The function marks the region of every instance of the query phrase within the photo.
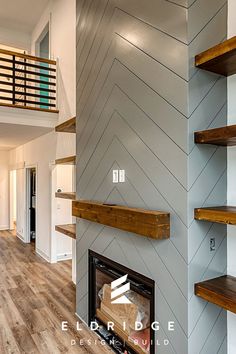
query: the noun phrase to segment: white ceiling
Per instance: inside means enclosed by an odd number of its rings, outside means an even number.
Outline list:
[[[5,151],[9,150],[26,143],[34,139],[47,133],[53,129],[48,128],[36,127],[31,126],[19,125],[0,123],[0,151]]]
[[[48,4],[50,0],[0,0],[0,26],[2,27],[9,28],[26,32],[31,33],[41,16],[45,8]]]

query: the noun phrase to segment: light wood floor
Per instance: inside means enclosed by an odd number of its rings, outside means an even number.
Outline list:
[[[74,325],[77,320],[75,314],[75,288],[71,281],[71,262],[67,261],[56,264],[49,264],[40,257],[35,254],[33,246],[24,244],[11,233],[6,230],[0,233],[0,354],[16,354],[23,353],[30,354],[85,353],[111,353],[111,350],[106,347],[102,346],[99,341],[95,346],[94,339],[98,340],[98,336],[91,332],[83,325],[83,332],[77,332]],[[72,325],[68,332],[61,332],[61,321],[67,321]],[[76,345],[72,346],[70,340],[76,340]],[[86,340],[92,338],[92,346]],[[79,343],[79,339],[84,339],[84,343]]]

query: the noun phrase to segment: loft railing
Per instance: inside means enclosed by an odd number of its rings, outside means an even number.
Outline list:
[[[57,65],[56,61],[37,57],[6,50],[0,49],[0,105],[23,108],[51,111],[56,111],[57,104],[56,99],[56,69]]]

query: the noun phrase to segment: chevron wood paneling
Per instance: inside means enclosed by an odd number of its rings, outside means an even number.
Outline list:
[[[193,209],[197,207],[224,203],[226,196],[226,153],[224,149],[210,146],[194,146],[193,131],[224,125],[226,120],[226,81],[218,76],[198,70],[194,67],[194,55],[224,39],[226,35],[226,5],[224,0],[209,1],[201,0],[150,0],[146,3],[142,0],[77,0],[77,149],[78,153],[77,186],[77,199],[87,199],[149,209],[164,210],[171,213],[171,239],[163,241],[150,240],[112,228],[82,220],[77,224],[77,312],[84,320],[88,320],[88,248],[156,280],[156,319],[162,326],[156,339],[169,339],[169,346],[158,346],[157,352],[161,354],[209,354],[226,353],[225,312],[195,297],[193,293],[193,284],[207,277],[224,273],[226,265],[225,226],[196,222],[193,217]],[[112,184],[112,169],[126,169],[126,183],[116,185]],[[214,236],[216,240],[216,252],[209,252],[209,241]],[[166,331],[166,323],[171,320],[175,321],[175,332]]]

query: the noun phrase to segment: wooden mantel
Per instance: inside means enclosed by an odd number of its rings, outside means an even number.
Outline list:
[[[170,237],[170,214],[166,212],[132,208],[110,204],[105,204],[93,201],[80,200],[78,201],[73,201],[72,206],[72,212],[73,216],[116,228],[126,231],[131,232],[154,239],[164,239]]]

